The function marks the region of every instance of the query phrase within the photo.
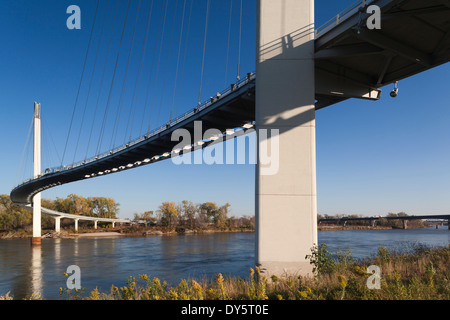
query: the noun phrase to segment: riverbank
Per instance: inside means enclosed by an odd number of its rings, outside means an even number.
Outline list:
[[[170,229],[152,226],[152,227],[135,227],[121,226],[123,227],[110,228],[88,229],[81,229],[77,232],[69,229],[63,229],[58,233],[53,230],[43,230],[42,234],[42,238],[50,238],[73,239],[82,237],[83,238],[106,237],[135,237],[158,236],[189,235],[196,235],[218,233],[254,232],[253,228],[227,228],[187,229]],[[318,225],[318,231],[331,231],[354,230],[386,230],[399,229],[389,226],[350,226],[328,225]],[[16,239],[31,238],[31,232],[24,230],[18,230],[0,233],[0,239]],[[426,228],[426,226],[413,226],[407,228],[409,229]]]
[[[86,233],[76,234],[75,236],[83,238],[88,238],[92,237],[99,238],[97,237],[103,238],[120,237],[124,236],[124,235],[118,232],[97,232],[93,233]]]
[[[157,227],[126,227],[90,229],[81,229],[77,232],[69,229],[67,230],[63,229],[59,232],[52,230],[42,230],[42,238],[49,238],[72,239],[78,238],[111,237],[135,237],[158,236],[189,235],[203,234],[220,233],[253,232],[255,231],[250,228],[223,228],[193,229],[172,229]],[[15,239],[32,238],[32,233],[25,230],[14,230],[16,231],[11,231],[0,233],[0,239]]]

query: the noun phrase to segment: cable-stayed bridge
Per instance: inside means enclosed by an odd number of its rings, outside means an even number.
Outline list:
[[[268,176],[261,173],[261,166],[257,164],[256,190],[257,242],[257,263],[274,272],[285,270],[309,270],[303,258],[313,243],[317,243],[315,176],[315,111],[352,98],[374,100],[379,100],[381,88],[450,61],[450,2],[446,0],[386,0],[358,1],[322,26],[314,29],[314,0],[295,0],[279,1],[259,0],[257,4],[257,45],[256,68],[224,90],[214,95],[206,101],[201,101],[202,84],[200,84],[199,104],[183,115],[173,118],[173,108],[168,122],[123,145],[78,162],[38,172],[34,177],[22,183],[11,191],[11,200],[22,205],[30,205],[40,192],[65,183],[101,176],[142,166],[204,148],[216,141],[219,134],[187,144],[181,148],[173,149],[180,142],[171,140],[174,130],[185,129],[194,136],[195,122],[201,121],[203,131],[216,128],[225,137],[231,137],[245,129],[276,129],[280,132],[279,173]],[[275,221],[282,199],[289,199],[282,211],[293,224],[281,235],[273,232],[278,226]],[[381,29],[370,29],[367,22],[377,12],[369,9],[380,8]],[[201,69],[203,73],[210,4],[209,0],[207,4]],[[168,7],[162,5],[160,18],[163,35]],[[185,0],[183,10],[182,26],[187,8]],[[116,72],[115,67],[111,78],[114,84]]]

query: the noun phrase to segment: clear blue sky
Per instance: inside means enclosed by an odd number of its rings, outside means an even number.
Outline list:
[[[450,213],[450,92],[448,88],[450,68],[448,64],[400,82],[399,96],[395,99],[389,97],[390,86],[384,89],[380,102],[350,100],[319,111],[316,115],[318,212],[322,214],[353,214],[370,215],[404,211],[410,214],[425,214]],[[43,122],[43,168],[58,166],[65,145],[97,2],[92,0],[57,0],[31,1],[19,0],[0,2],[0,132],[2,139],[2,150],[0,154],[0,193],[9,194],[14,185],[31,176],[31,150],[27,150],[19,168],[32,116],[34,100],[41,103]],[[170,160],[120,173],[73,183],[45,191],[42,197],[53,199],[75,193],[80,195],[114,197],[121,205],[121,217],[132,217],[133,213],[154,210],[164,201],[191,200],[198,203],[209,201],[231,204],[231,215],[254,215],[254,165],[206,165],[176,166]],[[151,129],[167,121],[172,107],[177,115],[195,107],[199,93],[206,5],[206,0],[195,0],[191,18],[189,41],[184,61],[184,43],[191,0],[187,0],[178,75],[175,79],[183,0],[171,0],[167,13],[162,53],[159,59],[158,35],[160,14],[164,9],[162,0],[154,0],[154,4],[147,53],[143,62],[143,70],[132,134],[133,139],[138,137],[141,120],[147,128],[152,105]],[[88,85],[93,67],[107,0],[101,0],[91,45],[64,164],[80,160],[95,153],[118,50],[127,1],[120,0],[116,23],[111,33],[116,0],[110,0],[93,83],[88,100]],[[125,132],[142,50],[149,1],[142,1],[122,104],[119,103],[139,0],[132,0],[105,128],[105,138],[101,143],[101,151],[123,143],[130,134]],[[212,0],[210,14],[202,91],[202,101],[234,81],[237,71],[240,0],[233,0],[232,32],[227,77],[225,73],[230,2],[225,0]],[[241,55],[241,75],[255,70],[255,16],[256,0],[244,0]],[[316,0],[316,26],[320,25],[350,4],[353,0]],[[66,26],[66,8],[73,3],[81,8],[81,30],[68,30]],[[144,110],[152,59],[161,61],[157,77],[155,62],[151,81],[158,83],[150,87],[149,108]],[[110,34],[113,35],[102,91],[100,85]],[[120,109],[119,128],[116,141],[111,140],[115,115]],[[89,121],[80,122],[86,99]],[[87,144],[93,118],[95,122],[91,145]],[[99,91],[100,96],[97,116],[93,117]],[[79,131],[81,143],[74,154]],[[177,78],[177,89],[173,95],[175,82]]]

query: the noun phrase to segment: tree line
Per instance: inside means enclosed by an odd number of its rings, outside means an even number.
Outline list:
[[[255,229],[255,216],[229,217],[230,203],[219,206],[216,202],[195,203],[184,199],[180,204],[173,201],[166,201],[161,204],[156,211],[149,211],[134,214],[134,220],[171,229],[179,228],[192,229],[204,229],[212,227],[223,229],[230,228],[234,229],[238,228]],[[120,205],[113,198],[101,197],[84,197],[73,193],[64,198],[56,198],[56,200],[42,199],[42,206],[48,209],[71,214],[103,218],[118,218]],[[32,212],[16,205],[12,202],[9,195],[2,194],[0,198],[0,230],[12,230],[31,226],[32,220]],[[388,220],[380,217],[377,221],[377,226],[394,227],[401,227],[402,222],[398,220]],[[318,220],[322,219],[358,218],[365,217],[360,215],[324,215],[318,214]],[[42,228],[54,228],[54,219],[46,215],[42,215]],[[421,227],[426,226],[422,220],[409,220],[408,225],[412,227]],[[346,225],[368,226],[370,221],[347,221]],[[409,216],[404,212],[388,213],[387,217],[396,217]]]
[[[181,228],[194,230],[199,229],[204,229],[212,227],[223,229],[231,228],[233,229],[237,228],[254,229],[254,217],[243,216],[238,218],[233,216],[228,217],[230,205],[229,202],[221,206],[214,202],[207,202],[199,204],[195,204],[191,201],[183,200],[180,204],[173,201],[166,201],[161,204],[156,212],[149,211],[139,214],[135,212],[133,220],[164,227],[171,229]]]
[[[163,202],[156,211],[148,211],[138,214],[134,213],[134,220],[171,229],[181,228],[188,229],[206,229],[212,227],[222,229],[228,228],[235,229],[254,229],[254,217],[239,217],[229,216],[230,206],[229,202],[220,206],[214,202],[207,202],[199,204],[195,204],[191,201],[184,200],[180,203],[169,201]],[[56,198],[56,200],[42,199],[41,203],[43,207],[52,210],[76,215],[80,215],[103,218],[117,218],[119,214],[119,205],[113,198],[99,197],[85,197],[75,194],[71,194],[64,198]],[[31,228],[32,220],[32,211],[28,210],[16,205],[11,201],[10,195],[0,195],[0,231],[7,231],[21,229],[27,230]],[[46,215],[42,215],[42,229],[49,229],[54,228],[54,219]],[[61,225],[72,225],[74,221],[62,219]]]

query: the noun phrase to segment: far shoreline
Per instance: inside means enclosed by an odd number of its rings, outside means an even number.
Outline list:
[[[129,227],[120,227],[116,228],[107,228],[94,230],[90,229],[82,229],[80,232],[76,233],[72,230],[62,230],[58,233],[53,230],[42,230],[42,238],[59,239],[76,239],[81,238],[85,239],[100,238],[122,238],[158,236],[198,235],[204,235],[216,233],[253,233],[255,229],[209,229],[187,230],[166,230],[154,227],[143,227],[136,230],[130,230]],[[369,226],[350,226],[328,225],[321,225],[316,229],[321,232],[332,231],[367,230],[402,230],[404,229],[387,226],[377,226],[373,227]],[[0,239],[18,239],[31,238],[31,234],[23,230],[0,232]],[[430,226],[416,227],[411,226],[407,229],[417,229],[430,228]]]

